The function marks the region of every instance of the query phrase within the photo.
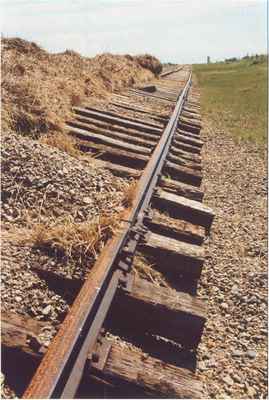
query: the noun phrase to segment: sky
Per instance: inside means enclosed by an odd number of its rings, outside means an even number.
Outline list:
[[[267,0],[261,0],[0,0],[1,10],[1,31],[4,36],[11,37],[18,37],[35,42],[45,49],[51,52],[60,52],[70,48],[85,56],[91,57],[104,52],[124,54],[139,54],[148,53],[156,56],[163,62],[186,63],[197,63],[206,62],[206,58],[210,55],[212,61],[220,60],[231,57],[241,57],[247,54],[267,53]]]

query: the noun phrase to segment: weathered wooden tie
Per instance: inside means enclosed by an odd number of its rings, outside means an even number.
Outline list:
[[[168,161],[165,166],[165,167],[163,172],[165,176],[167,174],[174,179],[180,181],[184,183],[191,184],[197,187],[199,187],[201,183],[202,179],[202,175],[200,171],[187,167],[183,166],[173,163],[170,161]]]
[[[98,158],[103,160],[121,164],[122,163],[127,164],[127,166],[134,166],[137,168],[143,168],[148,160],[149,160],[149,156],[142,155],[137,153],[132,153],[132,152],[109,146],[92,142],[90,143],[87,141],[76,138],[77,144],[82,151],[89,151],[93,152],[97,154]]]
[[[70,122],[69,121],[68,125],[76,128],[82,129],[87,132],[99,134],[117,139],[117,138],[125,140],[129,142],[130,143],[144,146],[149,148],[155,146],[156,142],[156,138],[155,140],[149,140],[144,138],[143,135],[134,135],[129,133],[131,132],[125,132],[123,133],[115,129],[111,130],[110,129],[109,127],[105,128],[99,128],[99,127],[92,124],[86,123],[79,120],[74,120]]]
[[[183,138],[179,135],[175,135],[173,139],[173,143],[172,147],[174,147],[177,149],[184,150],[184,151],[200,155],[201,149],[201,148],[190,144],[185,142],[184,138]]]
[[[201,149],[203,145],[203,141],[189,136],[184,133],[184,134],[180,132],[181,133],[175,133],[175,140],[177,140],[177,139],[181,142],[188,144],[192,146],[197,147],[200,149]]]
[[[184,183],[171,179],[166,178],[163,176],[160,180],[159,185],[164,188],[165,188],[165,190],[193,200],[200,201],[200,203],[203,199],[204,194],[203,193],[200,189],[188,184]]]
[[[139,388],[143,396],[159,396],[167,397],[168,394],[175,397],[179,397],[196,398],[201,396],[202,390],[202,385],[192,372],[188,370],[169,363],[163,363],[159,358],[153,357],[134,346],[130,347],[114,341],[106,341],[104,346],[98,348],[101,352],[102,358],[97,362],[92,361],[86,365],[83,383],[91,390],[92,386],[92,380],[97,377],[102,378],[102,386],[109,382],[116,388],[117,392],[124,394],[124,390],[128,389],[129,394],[135,392],[135,387]],[[38,338],[41,332],[48,323],[37,321],[31,318],[13,313],[2,313],[1,318],[2,348],[2,369],[5,374],[5,366],[10,363],[14,353],[9,353],[8,350],[13,350],[20,354],[19,365],[13,365],[13,372],[17,373],[16,382],[22,392],[22,394],[29,382],[30,375],[23,376],[26,365],[20,363],[27,361],[27,368],[31,369],[35,369],[42,359],[46,351],[46,347],[42,346]]]
[[[158,210],[153,208],[150,212],[149,216],[145,220],[145,224],[152,232],[164,235],[181,241],[185,241],[189,243],[200,245],[202,244],[205,237],[205,228],[200,225],[194,224],[187,221],[183,219],[175,218],[163,213]]]
[[[90,127],[96,128],[94,127],[100,128],[104,130],[106,130],[118,132],[129,135],[141,136],[142,137],[149,140],[155,141],[159,139],[159,137],[154,134],[146,132],[132,128],[127,128],[117,123],[111,122],[102,121],[94,118],[95,117],[84,116],[77,114],[75,114],[75,120],[86,124]]]
[[[195,399],[203,397],[203,388],[202,384],[192,372],[169,363],[161,362],[160,359],[151,356],[138,348],[125,346],[121,346],[119,343],[110,341],[111,345],[107,351],[106,359],[98,363],[93,363],[87,375],[101,378],[100,386],[107,388],[104,393],[110,393],[112,387],[113,391],[110,397],[121,396],[124,398],[134,397],[143,398],[177,398],[182,399],[184,398]],[[138,388],[141,392],[136,393]]]
[[[204,251],[203,247],[187,243],[171,238],[151,232],[147,232],[145,239],[140,245],[141,250],[145,252],[145,254],[154,255],[155,259],[158,260],[158,265],[164,270],[181,273],[191,276],[196,278],[200,276],[204,260]]]
[[[109,145],[123,149],[124,149],[146,155],[151,153],[151,149],[144,147],[125,142],[121,140],[114,139],[114,138],[99,134],[91,133],[88,132],[84,130],[67,125],[67,128],[70,133],[83,139],[95,142],[100,142],[106,144],[104,145]]]
[[[86,105],[84,107],[89,110],[99,112],[109,116],[116,117],[116,118],[120,117],[124,119],[125,120],[136,123],[141,123],[147,126],[152,127],[158,128],[162,129],[162,124],[151,121],[150,121],[143,119],[135,118],[128,115],[125,114],[127,113],[122,114],[122,112],[116,112],[112,110],[104,110]]]
[[[142,122],[132,122],[123,118],[111,116],[105,114],[100,112],[92,111],[86,108],[77,107],[73,107],[73,109],[76,113],[81,115],[94,117],[101,120],[108,122],[112,122],[117,123],[128,128],[133,128],[137,130],[141,130],[144,132],[155,133],[158,137],[159,135],[162,130],[161,128],[151,127],[146,124]]]
[[[172,144],[172,145],[170,148],[170,154],[173,154],[181,158],[183,158],[199,164],[201,163],[201,155],[196,153],[196,154],[189,152],[188,151],[177,147]]]
[[[165,287],[159,287],[143,279],[134,276],[134,280],[130,291],[119,290],[112,304],[108,318],[108,324],[112,323],[116,325],[117,329],[126,329],[134,334],[144,335],[148,333],[161,336],[174,341],[188,348],[196,348],[199,343],[203,330],[206,319],[206,310],[203,302],[195,297],[183,292],[179,292]]]
[[[208,230],[213,222],[214,216],[212,209],[204,205],[203,203],[174,194],[161,189],[158,189],[154,194],[153,200],[153,204],[158,205],[161,209],[170,210],[174,210],[174,215],[178,216],[178,218],[183,218],[189,221],[194,222],[198,225],[202,225]]]
[[[187,167],[188,167],[195,170],[201,171],[202,169],[202,165],[195,162],[191,162],[190,160],[187,160],[182,157],[180,157],[176,156],[171,153],[169,154],[168,155],[167,160],[171,161],[172,163]]]

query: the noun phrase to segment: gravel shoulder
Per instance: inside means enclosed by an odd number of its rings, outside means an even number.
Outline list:
[[[205,203],[215,210],[216,216],[206,246],[207,255],[198,291],[200,296],[208,305],[208,319],[199,349],[198,372],[206,387],[206,391],[211,398],[267,398],[267,194],[266,161],[261,152],[254,144],[242,142],[238,145],[226,131],[217,131],[205,121],[202,133],[205,143],[203,150],[203,155]]]

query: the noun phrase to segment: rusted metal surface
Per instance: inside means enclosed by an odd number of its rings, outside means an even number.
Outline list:
[[[82,376],[83,370],[89,354],[93,351],[99,333],[115,293],[119,284],[123,285],[125,281],[129,284],[128,275],[131,269],[133,256],[140,238],[144,236],[143,221],[162,170],[175,132],[177,128],[178,119],[191,83],[191,74],[178,100],[173,114],[140,179],[137,184],[136,193],[132,208],[127,210],[122,221],[121,226],[116,236],[109,241],[87,278],[60,329],[48,350],[28,388],[24,394],[23,398],[74,398]]]

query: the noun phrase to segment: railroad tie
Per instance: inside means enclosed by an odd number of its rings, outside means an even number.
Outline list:
[[[161,213],[158,209],[152,208],[148,218],[147,217],[145,221],[145,225],[153,232],[167,236],[175,239],[194,244],[201,245],[203,242],[206,234],[205,229],[203,226],[178,218],[178,214],[176,218],[174,218],[169,215]]]
[[[77,122],[84,123],[82,124],[86,127],[92,128],[98,128],[102,130],[111,131],[128,135],[135,135],[142,138],[153,141],[154,142],[158,141],[160,135],[158,136],[154,134],[147,132],[143,132],[134,128],[126,127],[122,126],[120,123],[108,122],[99,120],[92,117],[78,115],[74,114],[75,120],[74,119],[70,122]]]
[[[177,194],[170,193],[164,190],[159,188],[154,194],[153,201],[153,205],[157,205],[160,209],[164,209],[169,212],[170,211],[178,218],[183,218],[188,221],[194,222],[198,225],[204,226],[208,231],[214,219],[214,213],[211,208],[207,207],[201,202],[186,198]]]
[[[201,148],[196,146],[192,144],[186,143],[186,142],[180,135],[178,135],[173,138],[172,152],[174,148],[182,150],[196,154],[200,155],[201,149]]]
[[[114,148],[103,144],[93,142],[89,143],[88,141],[76,138],[77,144],[81,151],[89,151],[97,155],[99,159],[106,161],[114,162],[115,163],[122,164],[127,167],[129,166],[140,169],[144,168],[146,163],[149,159],[149,156],[147,156],[118,148]]]
[[[204,251],[203,247],[181,241],[149,231],[148,231],[143,242],[137,247],[143,254],[143,252],[148,256],[153,256],[159,266],[164,272],[167,271],[175,273],[180,273],[192,277],[199,278],[201,273],[204,261]]]
[[[124,398],[177,398],[181,399],[185,398],[194,399],[200,398],[203,391],[202,381],[201,383],[192,372],[184,368],[178,367],[175,363],[161,362],[159,357],[155,357],[143,352],[141,349],[126,346],[107,340],[106,346],[110,344],[105,360],[100,363],[91,363],[91,368],[86,371],[85,385],[92,387],[96,380],[99,388],[103,389],[97,395],[98,398],[109,397],[114,398],[122,392]],[[90,381],[86,381],[87,377]]]
[[[177,180],[184,183],[190,184],[194,186],[199,187],[201,184],[202,179],[202,175],[200,171],[198,170],[183,166],[177,164],[170,161],[167,161],[163,173],[165,176],[166,174],[169,176],[173,179]]]
[[[99,128],[93,124],[84,123],[79,120],[73,120],[67,124],[72,127],[78,128],[84,130],[86,134],[88,132],[90,138],[92,133],[106,136],[111,137],[117,139],[123,140],[129,143],[146,147],[151,148],[156,145],[156,140],[150,140],[143,137],[139,137],[140,135],[135,136],[127,132],[122,132],[122,130],[113,130],[108,127]]]
[[[86,108],[77,107],[73,107],[73,109],[76,113],[80,115],[94,117],[103,121],[110,122],[118,123],[128,128],[133,128],[138,130],[142,130],[144,132],[154,133],[158,136],[159,136],[162,129],[161,128],[153,127],[147,125],[140,121],[141,122],[133,122],[120,117],[116,117],[108,115],[102,112],[92,111],[90,109]]]
[[[167,160],[171,161],[172,163],[176,164],[193,169],[198,171],[202,171],[202,165],[199,163],[189,161],[182,157],[179,157],[171,153],[167,156]]]
[[[135,145],[131,143],[128,143],[125,141],[118,139],[99,134],[96,134],[92,132],[90,133],[82,129],[73,127],[68,125],[67,124],[67,128],[70,134],[78,137],[85,140],[102,143],[107,144],[124,149],[128,149],[131,151],[136,152],[136,151],[141,154],[150,154],[151,150],[149,148],[141,146],[142,145]]]
[[[164,176],[162,176],[160,180],[159,185],[164,188],[165,188],[165,190],[185,197],[193,200],[200,201],[200,203],[203,199],[203,193],[200,189],[195,187],[196,186],[191,185],[171,179],[169,177],[169,179]]]
[[[130,331],[134,334],[148,333],[164,337],[191,349],[196,348],[199,343],[203,330],[206,319],[206,309],[204,303],[196,297],[186,293],[163,287],[159,287],[144,279],[139,278],[135,275],[131,291],[120,290],[115,297],[106,323],[116,325],[118,329],[122,329]],[[113,319],[113,323],[110,319]]]

